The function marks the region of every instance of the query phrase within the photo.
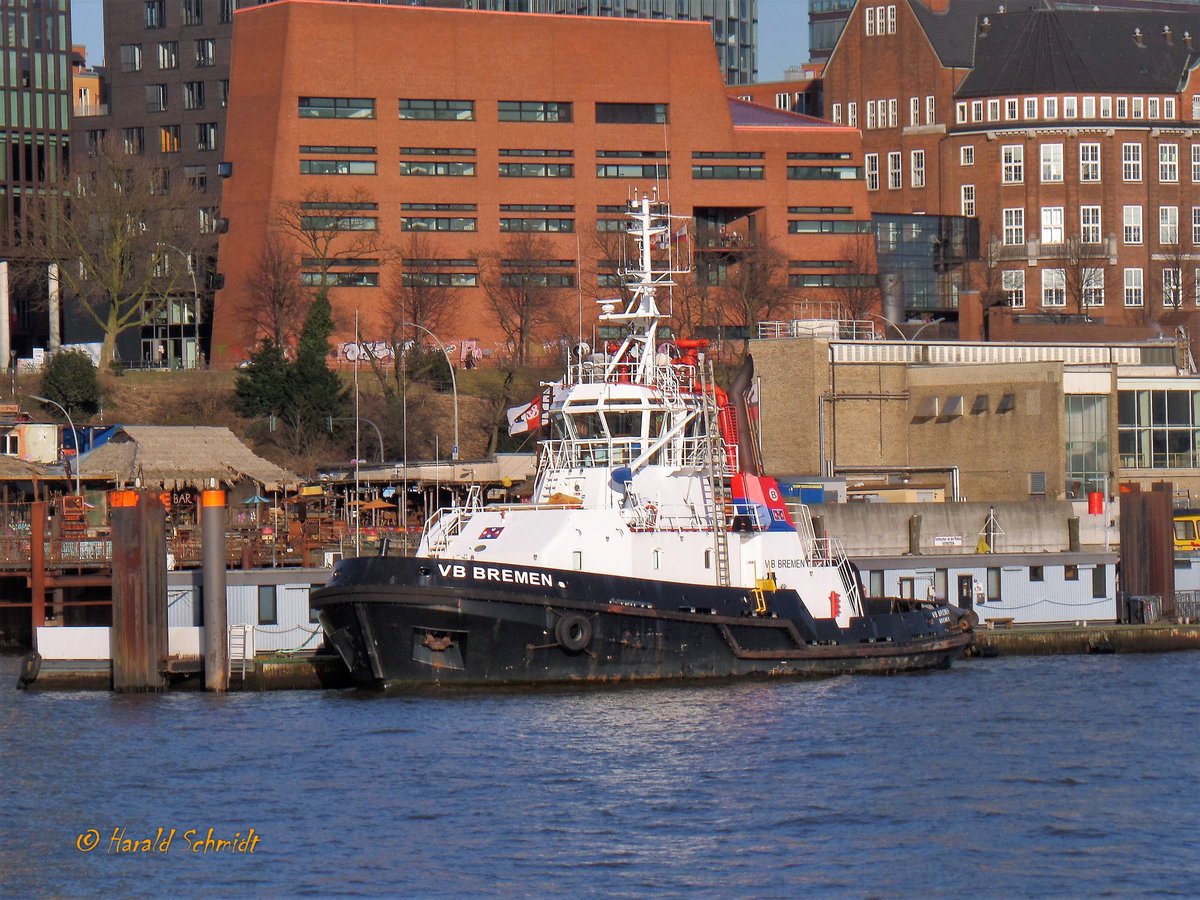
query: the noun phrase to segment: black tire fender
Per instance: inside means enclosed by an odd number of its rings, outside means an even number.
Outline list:
[[[588,618],[577,614],[565,614],[559,618],[555,625],[554,631],[555,639],[563,649],[569,652],[578,652],[583,650],[590,644],[593,633],[592,623]]]

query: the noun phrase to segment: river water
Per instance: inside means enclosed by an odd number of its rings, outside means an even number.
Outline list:
[[[683,898],[1200,896],[1200,653],[1157,655],[1004,658],[961,661],[950,671],[918,676],[590,690],[550,690],[395,697],[343,692],[135,696],[89,693],[25,694],[14,690],[19,660],[0,657],[0,895],[21,897],[128,896],[678,897]]]

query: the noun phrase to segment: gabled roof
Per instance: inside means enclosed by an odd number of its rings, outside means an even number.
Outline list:
[[[783,110],[729,96],[729,107],[733,125],[737,127],[838,127],[829,121],[793,112]]]
[[[988,15],[986,26],[981,24],[974,42],[975,64],[958,89],[957,97],[972,97],[1069,91],[1136,91],[1176,93],[1199,57],[1187,44],[1200,49],[1200,12],[1169,13],[1160,11],[1069,11],[1037,9]]]
[[[296,475],[256,455],[227,428],[202,426],[125,426],[105,444],[79,457],[82,477],[90,479],[105,478],[131,485],[137,477],[147,486],[163,485],[168,488],[189,487],[206,487],[211,479],[222,485],[229,485],[247,479],[272,489],[296,482]]]
[[[919,0],[909,0],[909,4],[915,17],[921,25],[933,49],[942,65],[948,68],[970,68],[973,64],[973,48],[977,20],[984,16],[996,17],[998,9],[1003,7],[1001,0],[951,0],[944,11],[934,11]]]

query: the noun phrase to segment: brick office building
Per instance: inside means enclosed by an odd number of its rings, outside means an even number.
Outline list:
[[[236,12],[226,158],[233,174],[224,183],[220,264],[225,286],[216,297],[213,360],[231,365],[246,357],[259,338],[249,283],[282,204],[309,230],[338,229],[333,251],[369,231],[373,250],[361,259],[302,259],[300,278],[308,285],[328,281],[341,345],[352,339],[356,310],[362,342],[384,341],[388,285],[418,283],[445,289],[453,298],[452,316],[438,335],[447,343],[477,340],[484,349],[503,343],[484,290],[491,261],[502,268],[499,278],[532,277],[557,288],[562,322],[539,337],[548,340],[575,334],[580,307],[585,335],[595,320],[594,298],[617,293],[605,243],[625,228],[621,213],[631,194],[656,190],[669,194],[675,213],[693,218],[687,236],[706,280],[718,285],[754,245],[768,242],[779,250],[797,299],[836,299],[846,241],[862,235],[869,223],[857,130],[728,98],[707,25],[701,24],[287,1]],[[504,258],[522,237],[536,237],[547,252],[533,261]]]
[[[945,285],[930,307],[937,314],[959,315],[963,337],[979,338],[986,324],[1024,318],[1076,323],[1100,335],[1098,324],[1129,329],[1189,324],[1197,308],[1197,266],[1200,261],[1200,207],[1194,193],[1200,181],[1200,99],[1194,71],[1200,16],[1194,13],[1027,10],[1004,12],[991,2],[910,2],[856,8],[826,68],[825,97],[831,118],[863,129],[867,185],[874,213],[964,215],[979,219],[980,258],[956,285]]]

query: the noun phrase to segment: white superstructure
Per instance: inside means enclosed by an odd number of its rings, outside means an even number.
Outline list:
[[[438,511],[428,523],[417,555],[453,560],[470,560],[476,568],[489,562],[597,572],[680,584],[683,596],[687,584],[724,585],[752,590],[795,589],[815,618],[835,618],[843,627],[862,610],[856,583],[835,540],[813,535],[807,510],[795,527],[772,479],[760,476],[738,446],[737,404],[712,383],[711,366],[701,352],[706,342],[661,340],[658,296],[682,269],[674,251],[677,224],[663,203],[646,196],[630,204],[630,233],[637,243],[638,262],[624,272],[631,298],[621,312],[618,301],[603,301],[601,321],[626,328],[626,338],[594,353],[583,345],[560,385],[548,386],[550,439],[542,441],[532,503],[482,506],[475,502]]]

